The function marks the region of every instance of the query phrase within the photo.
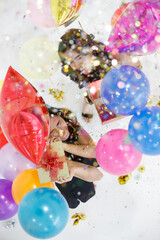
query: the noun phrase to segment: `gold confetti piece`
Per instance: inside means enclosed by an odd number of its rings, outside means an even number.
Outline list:
[[[157,104],[157,106],[160,106],[160,100]]]
[[[118,179],[120,185],[126,184],[126,181],[122,179]]]
[[[77,218],[79,216],[77,212],[76,214],[75,214],[70,218]]]
[[[81,214],[79,215],[81,220],[86,220],[86,215],[85,214]]]
[[[80,215],[77,213],[75,213],[72,217],[72,218],[76,218],[80,219]]]
[[[103,78],[105,74],[101,72],[100,75],[101,78]]]
[[[61,89],[61,91],[57,89],[49,89],[49,94],[51,94],[57,101],[61,101],[63,98],[64,93]]]
[[[147,104],[147,106],[151,105],[152,104],[152,100],[149,100]]]
[[[82,213],[76,213],[71,217],[76,220],[74,221],[73,225],[78,225],[79,221],[82,220],[82,221],[86,220],[86,215]]]
[[[79,52],[82,48],[82,46],[78,46],[77,50],[78,49]]]
[[[143,173],[145,171],[145,167],[144,166],[140,166],[138,169],[139,172]]]
[[[130,172],[130,174],[122,176],[121,175],[118,179],[120,185],[126,184],[129,179],[130,179],[132,175]]]
[[[68,65],[64,65],[63,70],[65,71],[63,72],[68,72],[69,70],[69,66]]]
[[[76,219],[73,223],[74,227],[76,225],[78,225],[79,221],[79,219]]]

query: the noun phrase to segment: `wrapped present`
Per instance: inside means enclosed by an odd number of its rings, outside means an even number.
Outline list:
[[[111,112],[104,104],[101,98],[100,91],[100,90],[102,79],[101,79],[99,80],[98,80],[88,84],[89,88],[89,95],[97,111],[103,125],[104,124],[109,123],[111,121],[119,119],[122,116],[119,116]]]
[[[56,142],[54,142],[49,145],[43,155],[39,165],[37,167],[40,183],[53,182],[57,180],[61,177],[63,178],[67,178],[69,177],[69,173],[68,166],[63,148],[61,140]]]

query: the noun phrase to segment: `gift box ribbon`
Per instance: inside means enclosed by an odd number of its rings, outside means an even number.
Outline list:
[[[58,173],[58,169],[63,169],[63,161],[60,161],[61,158],[58,156],[57,152],[54,152],[51,154],[46,151],[43,156],[43,158],[38,166],[38,168],[42,168],[45,169],[45,170],[50,172],[50,177],[51,179],[57,177]]]

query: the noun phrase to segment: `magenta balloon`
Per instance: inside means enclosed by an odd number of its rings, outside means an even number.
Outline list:
[[[0,173],[4,178],[8,180],[13,181],[18,174],[23,171],[27,169],[36,168],[36,165],[34,164],[26,158],[20,153],[9,143],[8,143],[2,147],[0,151]]]
[[[18,205],[14,202],[11,191],[12,183],[11,181],[4,179],[0,179],[0,220],[4,220],[8,219],[12,217],[16,214],[18,209]]]
[[[110,35],[108,40],[109,44],[106,49],[106,51],[113,51],[117,50],[120,52],[131,52],[138,55],[144,55],[154,53],[160,46],[160,2],[159,0],[134,0],[129,4],[115,24]]]
[[[96,147],[96,158],[101,168],[107,172],[111,174],[120,176],[121,175],[125,175],[130,173],[137,168],[137,167],[140,163],[142,156],[142,154],[135,149],[131,143],[128,136],[128,131],[123,129],[116,129],[108,132],[102,136],[98,143]]]
[[[52,15],[51,6],[51,0],[40,0],[42,1],[36,0],[28,0],[27,7],[28,5],[29,15],[30,17],[35,24],[42,27],[49,28],[57,26]]]

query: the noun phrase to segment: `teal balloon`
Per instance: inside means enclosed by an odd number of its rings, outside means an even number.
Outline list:
[[[128,65],[124,65],[122,66],[111,70],[107,73],[102,81],[101,88],[101,97],[103,102],[108,109],[112,112],[118,115],[132,115],[144,108],[148,101],[150,93],[150,88],[148,79],[146,77],[142,71],[132,66]]]
[[[23,229],[30,235],[36,238],[45,239],[53,237],[60,233],[64,228],[68,222],[69,214],[69,210],[68,205],[64,197],[60,193],[53,189],[44,187],[46,188],[40,188],[34,189],[27,193],[22,199],[19,205],[18,214],[19,221]]]
[[[145,108],[141,111],[137,113],[131,118],[128,131],[129,131],[129,137],[134,147],[140,152],[147,155],[159,155],[160,153],[160,107],[156,106],[151,106],[153,107],[147,107]]]

